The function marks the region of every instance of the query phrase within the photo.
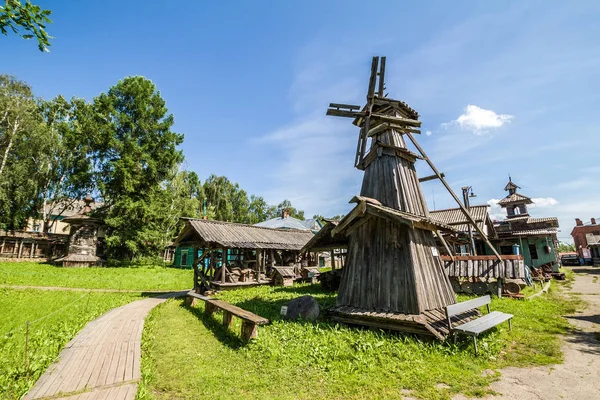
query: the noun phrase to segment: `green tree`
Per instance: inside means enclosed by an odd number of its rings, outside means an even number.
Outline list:
[[[557,251],[561,253],[568,252],[574,252],[576,251],[575,246],[574,244],[564,243],[566,242],[560,242],[558,246],[557,247]]]
[[[77,200],[81,199],[89,192],[93,192],[93,173],[91,151],[91,141],[84,131],[90,111],[90,105],[81,99],[74,99],[70,102],[59,96],[52,100],[40,102],[40,107],[45,123],[46,132],[42,139],[41,149],[35,157],[38,168],[36,172],[38,184],[38,193],[35,204],[37,213],[41,216],[44,223],[43,231],[47,233],[54,223],[56,218],[74,205]]]
[[[284,209],[287,209],[289,216],[302,220],[305,219],[303,210],[297,210],[288,199],[284,200],[275,207],[269,210],[269,218],[275,218],[281,216]]]
[[[158,218],[163,221],[161,230],[164,234],[162,246],[167,245],[178,233],[182,227],[181,217],[199,218],[202,214],[201,208],[204,198],[204,191],[197,174],[192,171],[179,170],[178,167],[174,172],[172,178],[165,183],[161,191],[163,195],[158,200],[161,205],[161,209],[158,214]]]
[[[255,224],[269,219],[270,211],[270,207],[264,199],[264,198],[259,196],[251,195],[249,200],[248,219],[248,224]]]
[[[35,37],[38,43],[38,47],[40,51],[47,51],[50,44],[49,40],[53,37],[50,37],[45,30],[47,24],[52,22],[49,18],[51,11],[42,9],[38,6],[33,4],[28,0],[24,4],[19,0],[5,0],[4,5],[0,5],[0,32],[7,36],[9,30],[10,30],[25,39],[30,39]]]
[[[33,204],[32,200],[35,196],[36,188],[35,176],[37,169],[35,159],[40,146],[40,140],[43,136],[43,124],[41,114],[30,86],[14,77],[6,75],[0,75],[0,225],[6,229],[19,229],[23,227],[27,219],[32,213]]]
[[[93,138],[96,184],[105,205],[103,212],[107,226],[106,244],[109,255],[118,258],[129,258],[139,255],[154,255],[159,249],[165,234],[160,227],[160,220],[156,220],[156,212],[161,208],[152,204],[160,195],[161,187],[171,176],[173,170],[183,159],[183,155],[176,147],[183,142],[183,135],[171,131],[174,120],[160,94],[153,83],[144,77],[137,76],[126,78],[110,88],[108,92],[96,97],[93,102],[94,122],[88,126],[89,134]]]

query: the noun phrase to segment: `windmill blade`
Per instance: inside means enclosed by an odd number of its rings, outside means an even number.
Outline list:
[[[363,134],[363,127],[361,127],[360,130],[357,142],[357,146],[356,150],[355,161],[354,166],[357,167],[362,162],[361,155],[361,146]]]
[[[379,77],[379,83],[378,96],[380,97],[384,97],[385,83],[385,72],[386,56],[382,57],[381,56],[381,60],[380,71],[378,75]]]
[[[359,138],[359,144],[360,150],[358,151],[357,164],[362,163],[365,155],[368,136],[367,135],[370,124],[370,116],[372,112],[375,94],[375,88],[377,81],[379,62],[379,56],[374,56],[372,60],[371,72],[367,94],[367,103],[365,107],[365,117],[361,126],[361,130]]]

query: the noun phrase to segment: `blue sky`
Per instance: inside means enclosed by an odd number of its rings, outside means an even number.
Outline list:
[[[364,104],[371,56],[387,55],[387,90],[390,96],[407,102],[420,113],[424,132],[418,140],[457,193],[463,185],[472,185],[478,197],[472,203],[482,204],[502,198],[509,173],[525,194],[537,202],[530,212],[534,216],[559,216],[561,227],[559,238],[567,241],[576,216],[585,221],[600,216],[598,111],[600,102],[600,3],[581,1],[572,3],[553,1],[495,2],[273,1],[205,2],[113,1],[58,2],[36,0],[39,5],[54,10],[49,33],[55,37],[49,53],[40,53],[34,42],[26,42],[14,36],[0,36],[0,73],[10,73],[31,84],[37,95],[48,99],[59,94],[91,99],[128,75],[142,75],[154,80],[175,117],[175,130],[185,134],[184,150],[187,166],[204,178],[213,173],[227,176],[249,192],[263,196],[273,204],[286,198],[309,215],[332,215],[349,211],[348,200],[360,191],[362,173],[352,167],[358,130],[347,119],[324,116],[329,102]],[[423,184],[430,210],[456,206],[438,181]],[[432,173],[422,161],[417,172],[423,176]],[[492,206],[491,213],[500,217],[503,211]]]

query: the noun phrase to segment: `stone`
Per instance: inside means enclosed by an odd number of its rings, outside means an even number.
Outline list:
[[[293,320],[302,319],[307,321],[314,322],[318,318],[320,311],[319,306],[315,298],[309,295],[307,295],[291,300],[287,305],[287,312],[282,313],[282,318],[286,320]]]

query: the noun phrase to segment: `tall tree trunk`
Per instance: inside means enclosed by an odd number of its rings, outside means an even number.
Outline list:
[[[19,121],[18,117],[17,117],[14,124],[11,136],[9,137],[9,141],[5,150],[1,165],[0,166],[0,177],[2,176],[4,169],[6,165],[6,161],[13,145],[15,136],[19,126]]]

